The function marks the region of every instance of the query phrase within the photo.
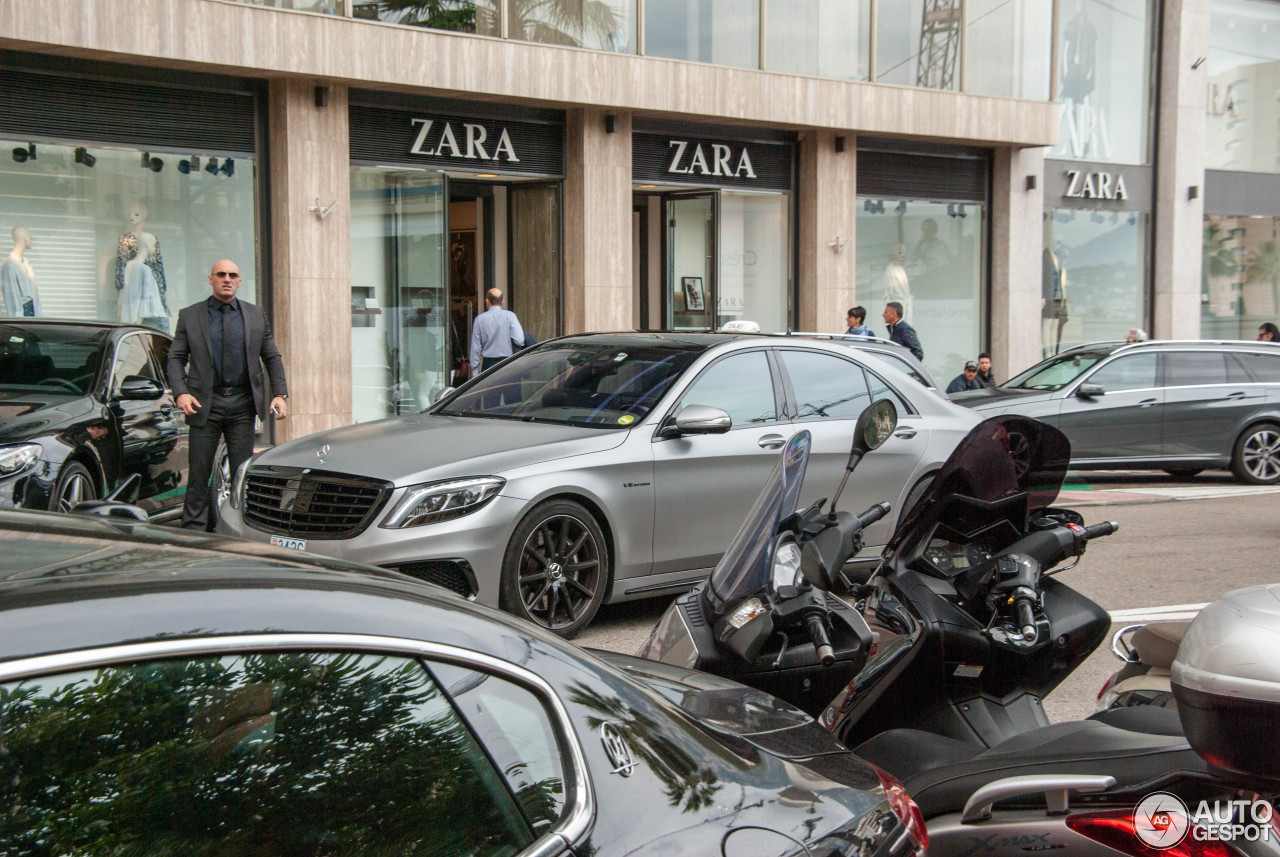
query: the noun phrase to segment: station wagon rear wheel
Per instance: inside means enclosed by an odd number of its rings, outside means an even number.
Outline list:
[[[1252,426],[1245,430],[1237,440],[1235,445],[1231,468],[1233,473],[1239,481],[1251,484],[1274,484],[1280,481],[1280,427],[1272,423],[1265,423]]]
[[[608,548],[602,531],[592,514],[580,504],[566,500],[555,500],[537,506],[517,525],[504,557],[500,602],[503,609],[567,638],[575,635],[591,621],[603,601],[609,578]]]

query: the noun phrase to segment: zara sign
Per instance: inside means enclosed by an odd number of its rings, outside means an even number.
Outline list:
[[[1064,197],[1092,199],[1117,200],[1125,200],[1129,198],[1124,175],[1118,172],[1114,173],[1101,171],[1091,172],[1075,169],[1064,170],[1067,183]]]

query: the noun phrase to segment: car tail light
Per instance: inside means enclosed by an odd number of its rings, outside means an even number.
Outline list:
[[[893,812],[906,828],[908,833],[918,849],[918,854],[924,854],[928,844],[928,835],[924,817],[918,805],[911,799],[902,783],[890,774],[874,765],[870,765],[878,775],[887,799]]]
[[[1095,701],[1100,701],[1109,689],[1114,685],[1118,675],[1118,672],[1113,672],[1104,683],[1097,695]]]
[[[1193,835],[1195,824],[1178,844],[1168,848],[1158,849],[1143,843],[1136,831],[1133,810],[1122,809],[1095,813],[1082,813],[1070,815],[1066,820],[1067,827],[1078,834],[1123,854],[1144,857],[1232,857],[1233,853],[1227,845],[1220,841],[1200,841]]]

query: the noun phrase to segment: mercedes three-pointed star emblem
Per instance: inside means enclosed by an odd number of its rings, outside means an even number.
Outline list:
[[[330,452],[330,445],[326,443],[321,446],[317,452],[317,457],[320,464],[324,464]]]

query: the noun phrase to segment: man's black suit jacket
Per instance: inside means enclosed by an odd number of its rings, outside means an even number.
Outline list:
[[[173,340],[166,360],[166,375],[175,397],[184,393],[192,394],[202,405],[195,414],[186,418],[188,425],[199,426],[205,424],[211,403],[216,371],[209,336],[209,314],[206,299],[180,310]],[[275,344],[263,310],[256,305],[239,300],[243,320],[246,355],[246,363],[257,414],[265,425],[268,420],[268,410],[271,397],[288,394],[282,357]],[[270,380],[270,397],[264,384],[263,369],[264,365]]]

